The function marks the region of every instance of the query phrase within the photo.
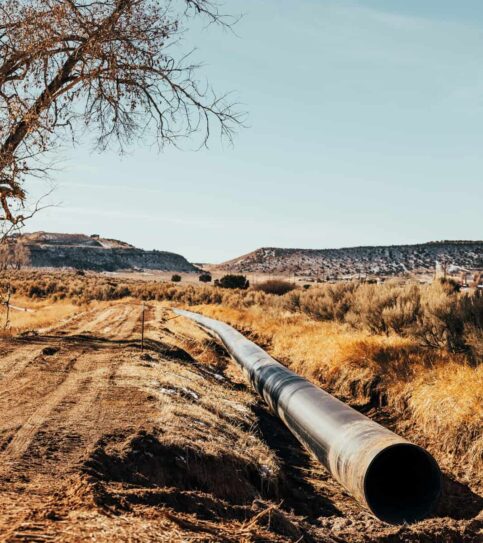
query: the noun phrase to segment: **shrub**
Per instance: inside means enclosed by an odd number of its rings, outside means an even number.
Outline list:
[[[181,282],[182,278],[179,274],[174,274],[173,276],[172,274],[171,281],[174,282]]]
[[[430,285],[403,283],[391,280],[382,285],[351,282],[319,285],[309,289],[297,288],[279,297],[258,289],[243,290],[249,283],[243,275],[228,275],[214,283],[223,288],[215,289],[203,284],[196,285],[141,281],[108,277],[92,273],[80,275],[73,271],[60,271],[50,272],[31,270],[27,272],[16,270],[0,272],[0,290],[10,291],[16,296],[25,296],[37,299],[71,299],[75,304],[88,303],[94,300],[106,301],[130,297],[146,300],[171,301],[187,305],[216,304],[242,309],[259,305],[264,311],[271,310],[305,314],[316,320],[343,322],[358,330],[374,334],[397,335],[414,340],[428,349],[463,354],[469,362],[474,364],[481,360],[483,355],[483,292],[473,289],[464,293],[458,291],[450,280],[439,280]],[[182,280],[176,273],[172,280],[176,283]]]
[[[46,296],[46,294],[44,290],[41,286],[35,284],[31,286],[30,287],[28,291],[28,296],[32,298],[41,298]]]
[[[199,277],[199,281],[205,283],[211,282],[212,281],[212,277],[211,274],[207,273],[202,273]]]
[[[333,285],[329,285],[319,288],[307,290],[300,295],[298,299],[299,310],[318,320],[330,320],[343,321],[347,313],[351,306],[356,285],[355,283],[341,283]],[[289,300],[287,309],[293,310],[293,300]]]
[[[420,314],[420,296],[418,286],[400,286],[396,284],[387,283],[387,285],[361,284],[354,293],[346,320],[355,327],[369,330],[372,334],[386,334],[392,331],[402,335],[408,334],[409,330],[416,322]]]
[[[434,282],[429,289],[425,290],[422,299],[422,314],[417,328],[414,333],[426,346],[434,348],[442,348],[454,353],[461,352],[473,353],[475,357],[481,349],[481,337],[483,317],[483,298],[478,291],[473,296],[465,295],[461,297],[447,281]]]
[[[268,294],[272,294],[281,296],[295,289],[295,285],[287,281],[273,279],[275,280],[269,280],[259,284],[258,284],[252,288],[258,291],[262,291]]]
[[[249,286],[249,282],[244,275],[237,275],[229,274],[224,276],[220,279],[215,281],[215,286],[218,286],[222,288],[237,289],[241,289],[246,290]]]
[[[442,287],[444,291],[448,294],[453,294],[459,292],[461,289],[461,285],[453,279],[444,277],[438,280]]]
[[[119,299],[131,296],[131,292],[130,288],[126,285],[119,285],[116,289],[115,294],[114,292],[115,297]]]
[[[282,309],[287,310],[291,312],[297,312],[301,311],[301,291],[295,290],[287,294],[287,296],[282,299],[281,304]]]

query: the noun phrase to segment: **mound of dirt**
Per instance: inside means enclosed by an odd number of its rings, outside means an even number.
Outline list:
[[[263,472],[256,463],[232,451],[225,451],[218,455],[206,453],[201,447],[175,444],[164,438],[162,430],[153,429],[150,431],[142,430],[120,442],[99,443],[90,454],[81,467],[81,471],[100,481],[123,483],[145,488],[166,488],[174,487],[181,490],[194,490],[204,492],[234,504],[246,504],[263,494],[269,497],[277,486],[276,476],[267,470]]]

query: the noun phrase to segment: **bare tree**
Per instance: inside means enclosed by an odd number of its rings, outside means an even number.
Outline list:
[[[10,247],[8,243],[4,242],[5,243],[0,243],[0,272],[5,270],[8,269],[9,264],[10,252]]]
[[[20,238],[13,236],[6,238],[0,244],[0,272],[10,269],[20,270],[21,268],[29,265],[30,261],[30,251],[26,243]]]
[[[201,16],[214,23],[229,25],[230,21],[221,16],[216,5],[209,0],[1,0],[0,14],[0,222],[13,226],[22,224],[28,214],[24,210],[26,199],[25,183],[28,176],[44,175],[48,169],[45,160],[46,153],[68,134],[75,140],[81,130],[95,135],[96,147],[102,150],[114,143],[121,151],[135,139],[150,136],[160,145],[177,144],[178,140],[196,133],[201,135],[201,144],[205,144],[211,132],[212,124],[216,123],[222,134],[229,138],[240,118],[225,96],[217,97],[208,87],[199,85],[196,77],[198,66],[190,63],[189,56],[181,54],[177,42],[193,16]]]
[[[31,261],[30,256],[30,251],[27,245],[20,240],[15,245],[12,256],[12,266],[15,270],[19,270],[29,265]]]

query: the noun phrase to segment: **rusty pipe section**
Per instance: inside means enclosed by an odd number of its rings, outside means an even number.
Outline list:
[[[253,386],[297,438],[361,504],[365,505],[380,520],[395,524],[415,521],[428,515],[438,501],[441,489],[441,475],[437,463],[429,453],[420,447],[411,443],[366,417],[290,370],[272,358],[262,349],[225,323],[189,311],[174,309],[176,314],[189,318],[219,337],[233,357],[242,368]]]

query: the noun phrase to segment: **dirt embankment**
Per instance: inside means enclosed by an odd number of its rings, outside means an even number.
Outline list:
[[[87,311],[41,334],[5,339],[0,341],[0,541],[226,541],[230,542],[285,541],[363,542],[376,541],[476,541],[480,523],[477,516],[482,502],[468,487],[447,479],[447,496],[435,517],[411,526],[393,527],[377,521],[357,505],[304,450],[246,386],[245,380],[218,343],[186,320],[174,317],[167,307],[152,303],[147,309],[146,351],[140,352],[140,304],[130,302]]]

